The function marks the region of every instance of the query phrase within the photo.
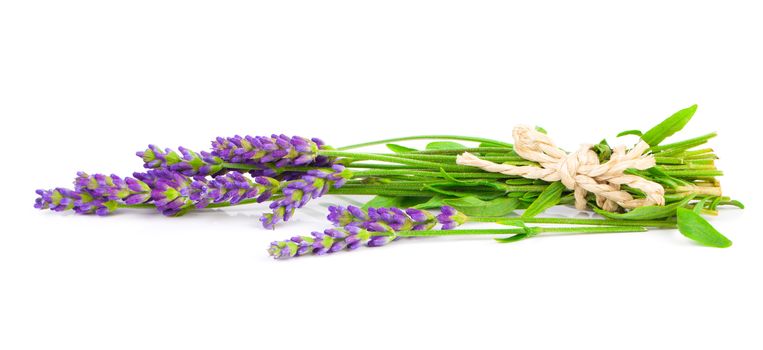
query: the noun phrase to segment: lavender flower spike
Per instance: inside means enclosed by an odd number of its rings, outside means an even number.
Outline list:
[[[344,250],[353,250],[365,245],[371,247],[381,246],[389,242],[395,238],[394,234],[387,236],[381,235],[374,236],[372,232],[356,226],[349,226],[345,228],[335,228],[327,229],[322,232],[312,232],[310,236],[295,236],[288,240],[272,242],[267,252],[276,259],[285,259],[312,254],[315,255],[321,255],[328,254]]]
[[[344,207],[340,206],[330,206],[327,218],[334,226],[341,227],[350,225],[359,226],[379,232],[388,228],[396,231],[409,230],[428,230],[433,228],[438,222],[434,215],[426,211],[413,208],[409,208],[405,210],[397,208],[369,208],[366,210],[353,206]]]
[[[343,166],[337,164],[329,168],[313,169],[308,172],[298,180],[288,181],[282,183],[280,187],[283,198],[273,201],[270,205],[272,213],[263,214],[260,220],[265,228],[269,229],[273,229],[276,224],[282,221],[288,221],[293,215],[295,210],[302,207],[311,200],[325,195],[331,187],[338,188],[342,186],[352,175],[350,171]]]
[[[274,135],[270,137],[258,136],[248,136],[242,137],[237,135],[233,137],[225,138],[219,137],[212,142],[212,155],[219,157],[227,162],[234,163],[263,164],[272,163],[277,167],[305,165],[312,163],[316,160],[318,150],[324,143],[318,139],[308,139],[297,136],[289,137],[285,135]]]
[[[340,206],[330,206],[328,218],[336,227],[319,232],[314,232],[309,236],[297,236],[288,240],[272,242],[267,252],[276,259],[284,259],[312,254],[317,255],[332,253],[343,250],[354,250],[361,246],[376,247],[383,246],[398,239],[396,232],[406,230],[430,230],[439,222],[435,216],[426,211],[410,208],[405,211],[398,208],[370,208],[366,210],[353,206],[344,207]],[[460,217],[464,215],[451,208],[444,208],[442,215]]]
[[[75,191],[64,188],[57,188],[52,190],[48,190],[38,189],[36,192],[39,197],[35,201],[34,207],[41,210],[48,209],[55,211],[63,211],[73,209],[76,200],[80,199],[80,195]]]
[[[159,211],[168,216],[177,216],[182,215],[194,208],[203,208],[212,203],[228,202],[235,204],[247,199],[256,198],[261,201],[267,199],[272,191],[273,183],[279,183],[272,179],[260,179],[256,182],[239,173],[233,172],[222,175],[210,180],[202,176],[188,177],[181,174],[163,169],[151,170],[146,173],[136,173],[135,176],[147,183],[152,190],[151,197]],[[261,183],[270,184],[270,186],[265,185]]]
[[[191,185],[205,192],[195,195],[199,198],[190,198],[197,201],[196,207],[200,208],[205,206],[209,203],[213,203],[228,202],[232,204],[237,204],[244,200],[256,198],[259,203],[270,198],[274,189],[278,189],[279,183],[275,179],[263,177],[259,177],[253,180],[242,174],[235,172],[231,172],[214,178],[208,181],[202,178],[198,179]]]
[[[35,208],[42,209],[50,209],[56,211],[72,210],[79,214],[89,214],[106,215],[114,211],[120,203],[129,205],[143,203],[150,200],[150,189],[144,182],[131,178],[123,179],[115,175],[108,176],[101,174],[89,175],[83,172],[79,172],[74,182],[75,190],[60,188],[52,190],[38,190],[37,193],[40,197],[36,199]]]
[[[223,160],[207,152],[197,153],[182,146],[178,148],[180,154],[168,148],[163,151],[159,148],[153,145],[149,145],[145,151],[139,152],[135,154],[143,159],[145,168],[154,169],[164,169],[179,173],[188,176],[203,175],[201,176],[213,175],[223,170]]]

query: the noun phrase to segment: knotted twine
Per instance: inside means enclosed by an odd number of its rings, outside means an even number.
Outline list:
[[[619,146],[613,149],[610,159],[602,165],[591,144],[584,144],[576,151],[569,154],[556,146],[548,136],[525,126],[518,126],[513,129],[514,151],[523,159],[539,163],[540,167],[534,166],[517,166],[506,164],[499,164],[479,158],[472,154],[465,152],[457,157],[456,164],[477,167],[485,171],[523,177],[530,179],[540,179],[548,182],[561,181],[567,189],[574,191],[575,205],[577,209],[584,210],[587,203],[586,196],[589,191],[595,195],[597,205],[607,211],[617,211],[620,207],[628,209],[651,205],[664,205],[664,188],[659,184],[635,175],[624,174],[625,170],[630,168],[644,170],[655,166],[656,162],[652,154],[644,154],[650,146],[642,140],[635,147],[626,151],[625,146]],[[620,189],[621,184],[640,190],[645,194],[645,198],[635,198],[629,193]]]

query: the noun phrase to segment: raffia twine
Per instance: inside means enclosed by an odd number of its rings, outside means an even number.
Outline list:
[[[620,207],[628,209],[651,205],[665,205],[664,188],[659,184],[634,175],[624,174],[625,170],[630,168],[644,170],[655,166],[656,162],[652,154],[644,154],[650,146],[642,140],[629,151],[623,146],[615,147],[608,162],[600,163],[597,155],[590,144],[584,144],[576,151],[568,154],[557,146],[547,135],[525,126],[518,126],[513,129],[514,151],[524,159],[536,162],[541,166],[517,166],[506,164],[500,164],[481,159],[475,155],[465,152],[457,157],[456,164],[477,167],[485,171],[523,177],[530,179],[539,179],[549,182],[561,181],[566,188],[574,192],[575,206],[581,210],[586,208],[587,203],[586,196],[589,192],[595,194],[597,206],[607,211],[617,211]],[[642,191],[646,198],[635,198],[629,193],[620,189],[623,184]]]

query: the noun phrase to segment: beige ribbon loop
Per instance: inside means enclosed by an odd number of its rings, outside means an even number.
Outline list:
[[[523,177],[530,179],[540,179],[548,182],[561,181],[566,188],[573,191],[577,209],[585,209],[587,203],[586,196],[589,192],[596,196],[597,205],[608,211],[616,211],[620,207],[628,209],[651,205],[664,205],[664,189],[661,185],[638,176],[624,174],[625,170],[631,168],[643,170],[653,167],[656,163],[652,154],[644,154],[650,146],[642,141],[628,151],[624,146],[615,147],[608,162],[600,164],[597,154],[591,149],[592,145],[583,145],[576,151],[568,154],[554,144],[548,136],[525,126],[518,126],[513,129],[514,151],[524,159],[539,163],[540,167],[534,166],[517,166],[506,164],[499,164],[481,159],[472,154],[465,152],[457,157],[456,164],[477,167],[485,171]],[[636,198],[619,187],[623,185],[638,189],[645,193],[646,198]]]

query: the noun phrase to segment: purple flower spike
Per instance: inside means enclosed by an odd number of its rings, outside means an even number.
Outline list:
[[[37,190],[36,192],[39,196],[35,201],[34,207],[38,209],[49,209],[55,211],[63,211],[73,209],[76,201],[80,199],[80,195],[78,192],[63,188],[58,188],[51,190]]]
[[[212,203],[223,203],[238,204],[245,200],[267,200],[281,184],[273,178],[260,177],[256,181],[241,173],[233,172],[222,174],[210,179],[203,176],[190,177],[168,169],[160,168],[141,173],[137,172],[132,177],[122,178],[116,175],[78,173],[74,181],[74,190],[59,188],[52,190],[38,190],[34,206],[39,209],[48,209],[56,211],[72,210],[80,214],[90,214],[105,215],[112,212],[122,205],[153,204],[160,213],[169,216],[179,216],[195,208],[203,208]],[[164,159],[169,158],[163,153]]]
[[[330,206],[327,218],[336,227],[319,232],[313,232],[312,237],[306,236],[300,236],[284,241],[272,243],[268,251],[276,260],[310,254],[321,255],[333,253],[343,250],[354,250],[364,245],[370,247],[381,247],[399,239],[397,232],[411,230],[431,230],[441,218],[447,225],[443,229],[453,228],[455,224],[465,220],[465,216],[451,207],[442,207],[440,215],[436,217],[429,212],[413,208],[402,210],[398,208],[370,208],[366,210],[353,206]],[[261,218],[264,224],[272,226],[279,214],[267,214]],[[284,210],[283,206],[275,206],[280,210]]]
[[[79,214],[89,214],[106,215],[114,211],[119,204],[134,205],[150,201],[151,188],[141,181],[131,178],[123,179],[115,175],[108,176],[101,174],[89,175],[83,172],[78,172],[74,182],[75,190],[60,188],[52,190],[38,190],[37,193],[40,197],[35,201],[35,207],[39,209],[50,209],[56,211],[72,210]]]
[[[194,176],[199,175],[204,176],[217,174],[223,170],[223,159],[206,152],[197,153],[182,146],[178,148],[180,154],[168,148],[163,151],[159,148],[153,145],[149,145],[145,151],[135,153],[144,160],[144,168],[155,169],[164,169],[179,173],[188,176]]]
[[[270,206],[273,212],[262,216],[260,220],[265,228],[272,229],[274,225],[281,221],[288,221],[294,214],[296,209],[301,208],[311,200],[325,195],[331,187],[336,188],[340,187],[346,179],[352,176],[351,172],[340,165],[336,165],[329,169],[312,169],[299,179],[291,181],[284,181],[278,187],[283,197],[272,202]],[[337,214],[330,217],[336,216],[336,220],[342,220]]]
[[[329,209],[329,216],[327,217],[332,224],[337,227],[358,226],[373,232],[380,232],[410,230],[428,230],[433,228],[438,222],[435,216],[426,211],[410,208],[403,210],[396,208],[370,208],[366,210],[355,206],[331,206]]]
[[[376,247],[385,245],[397,237],[393,235],[380,235],[375,236],[370,232],[356,226],[351,226],[344,228],[335,228],[327,229],[322,232],[312,232],[310,236],[296,236],[288,240],[272,242],[268,250],[269,255],[276,259],[285,259],[307,255],[322,255],[329,254],[345,250],[354,250],[364,245],[371,247]]]
[[[225,138],[219,137],[212,141],[212,154],[230,163],[259,164],[266,164],[270,163],[278,167],[306,165],[318,161],[324,162],[326,158],[317,160],[317,152],[323,146],[323,142],[318,142],[297,136],[289,137],[285,135],[274,135],[270,137],[258,136],[237,136]]]

